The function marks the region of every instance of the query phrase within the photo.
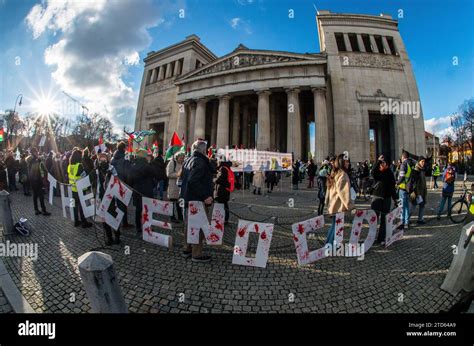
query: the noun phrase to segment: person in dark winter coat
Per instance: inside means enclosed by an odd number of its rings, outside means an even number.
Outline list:
[[[182,185],[180,195],[184,200],[186,209],[185,214],[187,218],[188,203],[191,201],[201,201],[208,206],[212,205],[213,196],[212,167],[206,154],[207,150],[207,142],[198,139],[192,146],[192,155],[184,162],[183,170]],[[185,241],[182,256],[187,258],[192,256],[193,262],[208,262],[211,260],[210,256],[204,256],[202,253],[203,233],[200,231],[199,244],[187,244],[187,227],[184,227],[184,234]]]
[[[156,190],[158,191],[159,199],[162,200],[164,199],[164,192],[167,188],[167,183],[166,166],[161,150],[151,163],[154,172],[154,176],[156,184]]]
[[[44,200],[44,193],[43,188],[44,180],[47,174],[44,164],[39,157],[37,148],[32,148],[30,152],[31,155],[26,159],[28,168],[28,177],[31,187],[33,191],[33,198],[35,213],[37,215],[42,214],[46,216],[52,215],[48,212],[47,212]],[[38,199],[41,206],[42,211],[39,211],[38,206]]]
[[[292,180],[293,190],[297,190],[298,188],[299,178],[299,174],[300,162],[297,160],[293,163],[292,168]]]
[[[224,204],[225,214],[225,223],[227,223],[229,219],[229,207],[228,203],[230,199],[230,191],[231,187],[229,181],[229,174],[233,174],[232,172],[228,173],[231,169],[232,163],[229,161],[221,161],[217,168],[217,176],[215,181],[214,196],[214,200],[218,203]]]
[[[7,176],[6,167],[3,158],[3,154],[4,153],[0,152],[0,191],[6,190],[7,188]]]
[[[45,166],[47,171],[52,174],[53,158],[53,153],[54,152],[50,151],[47,156],[45,160]]]
[[[125,150],[126,146],[125,142],[122,141],[117,144],[117,148],[110,163],[114,168],[116,172],[119,179],[124,183],[129,184],[129,177],[131,166],[131,162],[125,158]],[[123,223],[123,227],[127,228],[131,227],[128,222],[128,215],[127,206],[120,201],[118,201],[118,207],[124,212]]]
[[[141,236],[142,230],[142,224],[141,220],[142,210],[142,196],[146,197],[153,198],[154,178],[154,171],[150,163],[147,160],[148,151],[143,149],[138,149],[136,153],[136,158],[131,167],[129,182],[131,186],[135,191],[133,193],[133,199],[136,210],[135,217],[135,222],[137,234]]]
[[[23,187],[23,191],[25,196],[31,196],[30,191],[30,185],[28,177],[28,166],[26,160],[27,156],[26,154],[22,154],[20,162],[20,169],[19,171],[20,181]]]
[[[277,180],[277,176],[275,171],[266,171],[265,174],[265,179],[267,186],[267,193],[271,193],[272,192]]]
[[[388,162],[385,159],[383,155],[381,155],[375,164],[372,169],[371,174],[374,179],[375,183],[372,194],[371,208],[376,212],[380,222],[379,232],[378,234],[377,241],[383,245],[385,244],[386,228],[385,216],[390,212],[392,199],[396,205],[398,199],[395,187],[395,179]]]
[[[310,159],[306,168],[306,169],[308,176],[308,188],[313,188],[314,186],[314,178],[316,174],[317,170],[317,167],[312,159]]]
[[[321,169],[319,171],[317,180],[318,188],[318,197],[319,201],[318,210],[318,215],[322,215],[324,211],[326,195],[327,185],[327,178],[330,172],[329,164],[329,160],[324,160],[322,163]]]
[[[10,191],[17,191],[18,189],[16,185],[16,176],[18,167],[12,151],[9,151],[5,160],[5,164],[7,169],[9,188]]]

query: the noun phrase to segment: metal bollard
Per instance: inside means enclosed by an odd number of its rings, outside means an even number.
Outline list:
[[[11,205],[9,197],[9,193],[5,190],[1,190],[0,193],[0,223],[3,227],[4,235],[12,235],[14,232],[14,225],[12,215]]]
[[[101,252],[93,251],[83,254],[78,260],[79,270],[84,287],[92,307],[92,312],[97,313],[128,313],[128,308],[123,297],[116,275],[114,268],[113,261],[111,256]]]

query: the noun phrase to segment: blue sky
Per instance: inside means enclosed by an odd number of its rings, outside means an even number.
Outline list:
[[[19,92],[25,96],[20,113],[36,108],[49,98],[50,103],[57,100],[55,108],[67,116],[73,116],[79,112],[79,107],[67,99],[60,91],[66,91],[82,103],[111,117],[117,127],[133,124],[136,104],[143,68],[142,60],[148,51],[160,49],[183,39],[192,32],[201,37],[202,42],[218,56],[226,54],[242,43],[251,48],[282,50],[298,52],[319,52],[314,5],[320,10],[328,10],[335,12],[373,14],[387,13],[397,18],[399,9],[403,9],[403,18],[399,18],[399,28],[413,66],[419,89],[427,129],[434,129],[439,133],[449,126],[449,115],[456,111],[459,105],[474,94],[474,29],[471,23],[474,12],[474,1],[470,0],[206,0],[167,0],[63,1],[60,6],[53,6],[46,1],[12,0],[0,0],[0,110],[11,109]],[[295,19],[288,19],[288,9],[294,9]],[[105,33],[107,41],[97,36],[97,30]],[[458,66],[453,65],[453,57],[458,57]],[[179,10],[184,10],[184,18],[179,18]]]

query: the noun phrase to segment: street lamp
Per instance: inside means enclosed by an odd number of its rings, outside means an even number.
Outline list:
[[[18,94],[16,99],[15,102],[13,113],[15,113],[17,104],[20,106],[22,105],[22,99],[23,95],[22,94]],[[18,103],[18,99],[20,99],[19,101]]]

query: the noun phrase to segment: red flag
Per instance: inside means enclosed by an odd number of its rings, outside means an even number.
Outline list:
[[[99,142],[98,140],[99,145],[103,144],[103,138],[101,134],[99,137]]]
[[[169,145],[169,147],[178,146],[180,147],[184,145],[183,144],[181,140],[179,138],[176,132],[174,132],[170,142]]]
[[[156,141],[153,143],[153,147],[151,147],[155,150],[158,149],[158,141]]]
[[[129,136],[128,143],[128,147],[127,151],[130,153],[134,152],[133,151],[133,137],[131,136]]]

